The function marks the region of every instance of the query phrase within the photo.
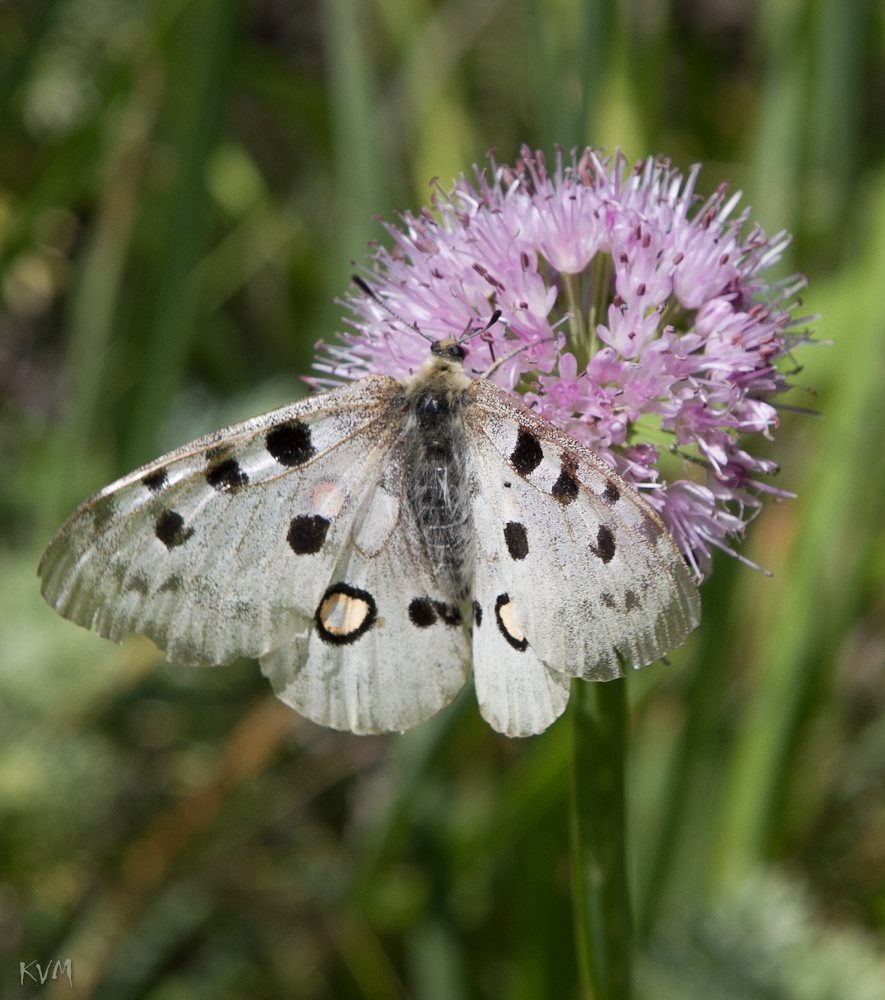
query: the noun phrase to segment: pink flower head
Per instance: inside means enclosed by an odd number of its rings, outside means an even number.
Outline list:
[[[804,277],[768,284],[760,275],[780,258],[791,238],[783,232],[770,239],[755,225],[746,234],[748,210],[734,216],[740,193],[726,199],[726,185],[704,202],[694,195],[699,165],[684,178],[666,160],[647,158],[630,170],[624,157],[606,158],[588,148],[565,166],[560,150],[552,176],[541,154],[525,149],[514,167],[498,166],[491,157],[489,174],[474,167],[474,180],[462,178],[450,193],[435,191],[432,210],[402,215],[402,228],[386,225],[394,249],[376,249],[367,281],[376,297],[354,292],[345,301],[353,316],[342,346],[324,346],[314,385],[329,385],[379,371],[401,378],[417,370],[428,355],[428,342],[477,331],[467,342],[467,371],[479,375],[496,360],[508,358],[491,376],[504,387],[523,393],[525,402],[603,457],[657,509],[699,579],[710,568],[712,546],[727,550],[759,509],[761,493],[787,496],[759,478],[778,471],[772,463],[753,457],[741,442],[742,435],[771,432],[778,420],[770,399],[788,387],[777,363],[806,336],[792,316]],[[501,317],[485,330],[496,309]]]

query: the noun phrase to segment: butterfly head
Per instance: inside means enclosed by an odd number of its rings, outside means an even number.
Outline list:
[[[459,341],[452,338],[445,338],[447,339],[433,342],[430,349],[433,357],[441,358],[458,363],[463,363],[467,354],[467,350]]]
[[[415,394],[416,398],[426,393],[430,393],[437,398],[451,400],[463,393],[472,381],[464,371],[463,363],[467,353],[466,348],[457,340],[451,338],[432,342],[430,350],[430,356],[416,373],[403,382],[410,394]]]

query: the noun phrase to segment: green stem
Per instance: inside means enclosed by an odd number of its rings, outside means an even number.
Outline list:
[[[570,707],[573,731],[571,813],[572,864],[577,954],[584,993],[588,1000],[630,1000],[631,988],[632,925],[626,861],[625,759],[627,726],[626,679],[600,683],[573,681]]]
[[[706,869],[711,833],[709,826],[715,811],[709,808],[710,795],[721,783],[722,756],[717,752],[727,701],[727,686],[733,679],[728,658],[722,651],[731,648],[729,630],[731,608],[739,564],[734,559],[718,559],[713,575],[704,585],[702,634],[687,699],[687,716],[665,783],[662,813],[656,825],[648,880],[637,907],[636,931],[639,947],[646,943],[661,912],[666,912],[667,891],[672,882],[680,886],[680,902],[684,902],[689,886],[701,886]],[[707,804],[702,813],[707,822],[703,829],[698,829],[695,803],[701,797]],[[691,837],[691,851],[685,850],[685,840]]]
[[[589,341],[588,348],[588,356],[592,359],[597,349],[596,329],[598,324],[606,322],[612,271],[612,263],[611,254],[598,252],[590,263],[591,303],[588,326]]]
[[[569,313],[569,328],[573,342],[577,350],[582,351],[586,346],[586,334],[582,310],[580,286],[580,275],[567,273],[561,275],[566,294]]]

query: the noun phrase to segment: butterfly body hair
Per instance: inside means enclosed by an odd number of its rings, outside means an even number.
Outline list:
[[[435,581],[449,601],[462,602],[472,594],[475,559],[471,508],[473,475],[465,434],[463,412],[469,401],[468,389],[473,381],[462,371],[463,350],[450,342],[442,342],[418,372],[404,383],[403,403],[406,413],[402,431],[407,499],[420,530]]]

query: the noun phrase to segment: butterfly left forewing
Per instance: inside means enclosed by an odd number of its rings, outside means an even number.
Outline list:
[[[548,667],[568,675],[601,680],[622,674],[620,658],[641,667],[682,643],[699,619],[699,597],[687,567],[653,510],[605,464],[575,440],[521,406],[490,382],[478,379],[470,389],[473,404],[467,411],[468,438],[479,482],[474,512],[477,534],[477,560],[500,564],[515,618],[534,651]]]
[[[40,565],[44,596],[60,614],[113,640],[135,631],[147,635],[176,663],[225,663],[239,655],[260,656],[304,629],[331,574],[341,547],[347,544],[365,493],[377,486],[384,458],[397,434],[397,420],[388,403],[399,387],[395,381],[379,376],[301,402],[201,439],[137,471],[105,489],[79,508],[52,541]],[[387,531],[397,522],[398,497],[383,509]]]

